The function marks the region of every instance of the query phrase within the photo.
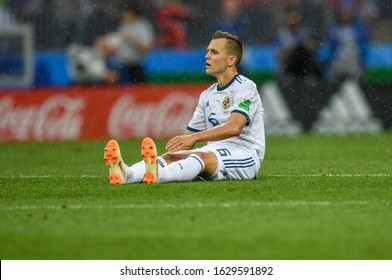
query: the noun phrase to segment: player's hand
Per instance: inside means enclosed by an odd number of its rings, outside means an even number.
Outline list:
[[[167,152],[176,152],[182,150],[187,150],[192,149],[193,145],[194,147],[195,142],[191,136],[193,135],[180,135],[182,136],[177,136],[168,141],[167,145],[166,143],[166,148]]]

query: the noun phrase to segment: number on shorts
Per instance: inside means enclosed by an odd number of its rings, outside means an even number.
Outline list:
[[[231,154],[229,150],[227,149],[217,149],[217,150],[222,157],[227,156],[231,156]]]

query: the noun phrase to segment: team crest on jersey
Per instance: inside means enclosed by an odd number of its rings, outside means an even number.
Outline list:
[[[223,109],[227,109],[229,108],[231,104],[231,100],[229,96],[227,96],[223,99],[222,104]]]

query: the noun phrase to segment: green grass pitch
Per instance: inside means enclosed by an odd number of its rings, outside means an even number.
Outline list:
[[[50,143],[1,143],[0,148],[1,163],[0,174],[0,259],[172,259],[347,259],[392,259],[392,132],[377,135],[333,136],[302,135],[297,137],[268,137],[266,157],[257,180],[243,181],[170,183],[151,186],[141,184],[110,186],[107,179],[108,173],[102,158],[106,140]],[[140,160],[140,140],[119,141],[123,156],[127,163]],[[158,151],[163,152],[165,141],[157,141]]]

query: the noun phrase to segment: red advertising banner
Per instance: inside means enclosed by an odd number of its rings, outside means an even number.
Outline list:
[[[183,133],[192,115],[198,100],[199,94],[208,86],[199,84],[190,85],[175,84],[171,85],[157,85],[113,87],[91,87],[43,88],[24,90],[0,91],[0,141],[42,141],[111,138],[141,138],[147,136],[159,138],[170,137]]]

